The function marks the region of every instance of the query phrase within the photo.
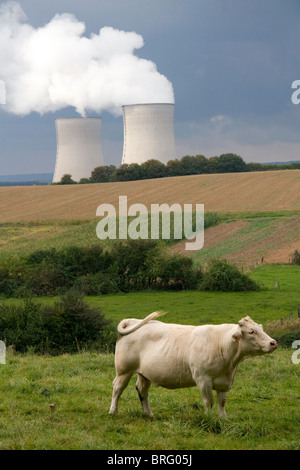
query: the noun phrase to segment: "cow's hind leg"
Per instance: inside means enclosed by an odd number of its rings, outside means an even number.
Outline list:
[[[121,395],[124,390],[127,386],[131,377],[132,377],[133,373],[131,372],[126,374],[116,376],[113,382],[113,391],[111,405],[109,413],[114,414],[118,412],[118,402]]]
[[[138,376],[136,384],[136,389],[138,393],[141,403],[144,412],[149,415],[153,417],[153,414],[150,408],[148,398],[148,393],[151,383],[151,381],[146,378],[142,375],[138,373]]]

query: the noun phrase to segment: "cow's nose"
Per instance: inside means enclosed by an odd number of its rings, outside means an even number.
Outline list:
[[[276,340],[272,340],[270,343],[270,346],[274,348],[274,349],[277,348],[277,341]]]

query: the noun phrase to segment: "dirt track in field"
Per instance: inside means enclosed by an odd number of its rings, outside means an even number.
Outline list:
[[[84,185],[12,187],[0,187],[0,223],[10,222],[64,219],[86,219],[95,217],[98,205],[105,203],[113,204],[118,213],[118,203],[120,195],[127,195],[128,205],[135,203],[145,204],[150,211],[150,205],[155,203],[204,204],[205,211],[228,212],[263,211],[283,211],[300,210],[300,170],[283,170],[279,171],[205,175],[196,175],[148,180],[127,182],[105,183]]]

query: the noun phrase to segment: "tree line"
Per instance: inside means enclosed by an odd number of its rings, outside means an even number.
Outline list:
[[[118,169],[115,165],[97,166],[91,173],[90,178],[82,178],[78,184],[126,181],[190,175],[203,174],[228,173],[262,171],[269,171],[289,169],[300,169],[300,162],[296,162],[284,164],[274,164],[246,163],[239,155],[228,153],[208,158],[203,155],[199,155],[193,156],[187,155],[181,158],[168,161],[167,164],[155,159],[151,159],[140,164],[136,163],[126,164],[122,164]],[[72,174],[65,174],[62,178],[60,182],[54,184],[72,184],[76,183],[72,178]]]

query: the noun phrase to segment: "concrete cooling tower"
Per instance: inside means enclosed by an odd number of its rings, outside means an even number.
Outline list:
[[[151,159],[156,159],[166,164],[170,160],[175,160],[176,154],[174,132],[174,104],[145,104],[123,105],[124,138],[122,164],[138,163],[139,164]]]
[[[93,169],[104,164],[103,159],[101,136],[101,118],[61,118],[56,120],[57,151],[56,164],[54,173],[53,182],[60,182],[63,175],[70,174],[73,180],[78,182],[82,178],[89,178]]]

